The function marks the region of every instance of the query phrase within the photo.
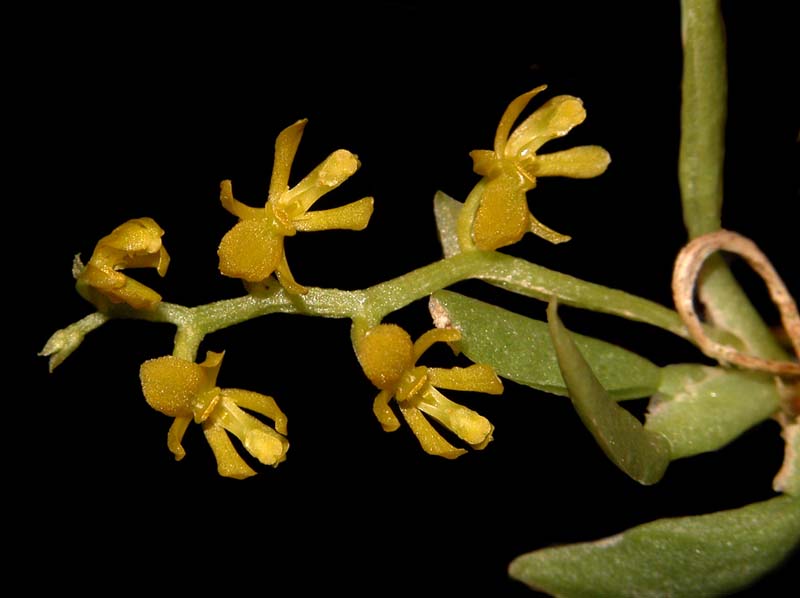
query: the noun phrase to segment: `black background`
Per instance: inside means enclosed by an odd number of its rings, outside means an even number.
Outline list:
[[[505,395],[462,398],[496,424],[494,443],[453,462],[425,455],[407,427],[385,434],[370,411],[375,391],[360,372],[349,344],[348,321],[272,315],[207,337],[200,350],[227,351],[218,384],[272,394],[289,417],[289,460],[244,482],[220,478],[199,428],[187,432],[185,460],[177,464],[165,446],[169,420],[146,406],[137,382],[140,362],[172,351],[172,327],[117,320],[90,334],[81,348],[51,375],[37,353],[52,332],[88,314],[91,308],[72,291],[71,256],[89,257],[96,241],[129,217],[151,216],[163,227],[172,262],[165,280],[148,271],[134,274],[173,302],[194,305],[241,294],[241,285],[216,273],[216,246],[235,220],[218,205],[219,181],[231,178],[237,198],[254,206],[266,199],[276,133],[299,118],[309,119],[293,170],[293,183],[338,147],[358,153],[362,169],[316,207],[331,207],[372,194],[377,202],[368,230],[302,234],[287,241],[287,258],[299,283],[347,289],[364,288],[440,258],[431,204],[437,189],[463,200],[475,181],[468,151],[491,146],[495,127],[509,100],[545,82],[547,97],[568,93],[583,98],[589,118],[560,145],[601,144],[613,155],[608,172],[594,181],[544,180],[528,199],[537,218],[574,239],[558,248],[530,236],[508,251],[549,267],[668,304],[672,258],[685,241],[676,178],[681,66],[679,3],[532,3],[429,7],[405,2],[275,9],[269,3],[241,11],[216,5],[184,12],[135,6],[23,16],[17,24],[30,34],[9,54],[17,82],[7,92],[20,106],[10,112],[12,163],[15,219],[6,223],[25,245],[6,256],[23,270],[9,285],[27,313],[19,340],[28,390],[14,393],[12,465],[19,466],[24,532],[17,554],[51,575],[29,579],[30,587],[55,581],[70,589],[222,587],[228,591],[290,596],[345,592],[515,596],[535,594],[506,575],[507,563],[524,552],[556,544],[596,539],[659,517],[705,513],[768,498],[783,453],[778,424],[768,420],[719,452],[672,463],[662,483],[641,487],[608,463],[567,402],[507,382]],[[730,46],[730,101],[724,225],[756,240],[797,295],[800,290],[797,266],[797,53],[789,42],[787,3],[763,1],[754,8],[725,2]],[[562,318],[571,329],[617,341],[661,363],[705,359],[685,343],[655,329],[564,308]],[[457,288],[543,319],[545,305],[465,283]],[[393,315],[416,336],[430,326],[424,301]],[[741,276],[768,318],[775,318],[758,281],[743,268]],[[759,595],[779,595],[787,566],[758,585]]]

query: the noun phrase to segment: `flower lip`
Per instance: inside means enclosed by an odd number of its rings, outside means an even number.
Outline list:
[[[135,309],[153,310],[161,301],[161,296],[155,291],[119,272],[126,268],[155,268],[160,276],[164,276],[169,266],[170,258],[161,241],[164,231],[152,218],[144,217],[129,220],[117,227],[109,234],[99,240],[88,263],[83,267],[77,267],[77,282],[79,291],[100,310],[108,309],[109,304],[125,303]]]

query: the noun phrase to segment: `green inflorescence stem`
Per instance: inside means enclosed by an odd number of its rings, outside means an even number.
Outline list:
[[[133,310],[124,305],[112,307],[104,320],[115,318],[140,319],[174,324],[177,328],[173,354],[193,361],[204,337],[210,333],[272,313],[282,313],[350,319],[355,323],[355,334],[381,322],[385,316],[452,284],[467,279],[482,279],[516,293],[546,301],[555,295],[563,304],[594,310],[653,325],[687,339],[688,333],[676,312],[651,301],[617,290],[589,282],[501,253],[474,250],[442,259],[366,289],[349,291],[311,287],[305,295],[292,294],[277,286],[257,290],[240,297],[215,302],[190,308],[165,302],[152,311]]]

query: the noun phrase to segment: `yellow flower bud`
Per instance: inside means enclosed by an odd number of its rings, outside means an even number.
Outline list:
[[[161,300],[161,296],[153,290],[121,273],[121,269],[152,267],[156,269],[160,276],[165,276],[169,263],[169,256],[161,241],[164,232],[152,218],[140,218],[127,221],[98,242],[90,259],[86,266],[78,269],[78,287],[87,289],[89,299],[102,309],[105,301],[113,304],[126,303],[135,309],[154,309]]]

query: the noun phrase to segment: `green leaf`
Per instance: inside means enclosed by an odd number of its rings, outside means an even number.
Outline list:
[[[547,392],[563,396],[568,396],[566,385],[561,374],[547,324],[487,303],[449,291],[437,291],[432,296],[432,304],[445,325],[453,326],[461,332],[463,337],[459,344],[463,353],[473,361],[492,365],[501,377]],[[649,397],[658,390],[660,383],[660,368],[645,358],[618,346],[593,338],[576,334],[572,337],[603,387],[616,400]]]
[[[669,441],[673,459],[685,457],[719,449],[737,437],[743,432],[768,418],[780,409],[780,396],[773,376],[761,373],[692,364],[674,364],[662,368],[662,381],[658,392],[651,400],[646,418],[645,428],[662,434]]]
[[[464,204],[458,201],[441,191],[437,191],[434,197],[434,213],[439,239],[442,246],[444,257],[450,257],[460,252],[460,247],[457,234],[457,222],[459,213]]]
[[[548,323],[561,371],[567,385],[572,402],[581,419],[610,460],[631,477],[642,484],[652,484],[661,479],[670,461],[669,445],[666,439],[658,433],[646,430],[634,416],[611,399],[593,373],[591,368],[557,315],[557,302],[552,299],[547,309]]]
[[[784,495],[736,509],[697,516],[661,519],[635,527],[623,533],[597,541],[542,549],[517,557],[509,566],[509,576],[535,589],[559,597],[581,598],[615,596],[622,597],[663,596],[692,598],[725,595],[745,588],[782,563],[800,545],[800,499]]]

